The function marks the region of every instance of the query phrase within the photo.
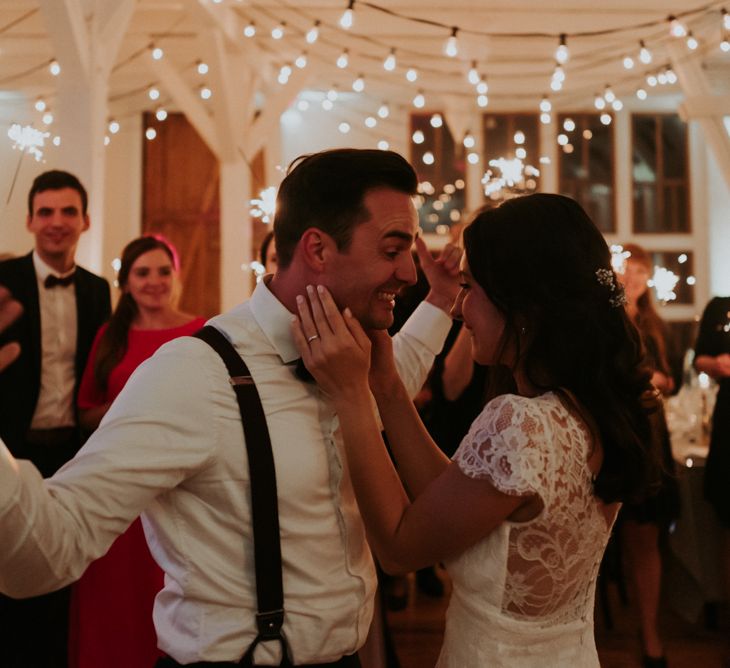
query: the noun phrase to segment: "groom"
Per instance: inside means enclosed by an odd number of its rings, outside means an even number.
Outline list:
[[[156,599],[154,613],[159,647],[168,655],[159,665],[235,665],[257,637],[257,591],[253,560],[248,461],[236,400],[223,364],[211,348],[196,338],[183,337],[167,344],[137,370],[79,455],[54,477],[44,482],[30,463],[14,461],[7,451],[0,454],[0,589],[15,596],[29,596],[73,582],[141,512],[151,554],[166,573],[165,586]],[[366,638],[372,615],[376,576],[343,454],[337,419],[328,397],[313,384],[300,381],[294,370],[298,355],[290,329],[298,300],[308,285],[327,285],[341,309],[347,306],[366,328],[386,329],[392,324],[395,296],[417,278],[411,252],[417,229],[417,216],[412,199],[418,182],[414,170],[400,155],[389,151],[342,149],[313,154],[299,161],[280,185],[274,230],[279,264],[276,274],[259,283],[250,299],[209,323],[223,332],[246,362],[261,397],[276,467],[284,597],[283,632],[293,664],[358,666],[357,652]],[[432,289],[393,342],[401,376],[413,394],[417,393],[452,324],[448,313],[457,292],[459,251],[448,246],[436,262],[421,242],[416,246]],[[280,644],[263,641],[256,648],[255,665],[280,665]]]

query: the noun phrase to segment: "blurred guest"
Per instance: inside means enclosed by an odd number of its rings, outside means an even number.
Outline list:
[[[121,295],[109,322],[101,327],[95,339],[82,381],[78,401],[81,423],[88,430],[94,430],[135,369],[165,343],[177,337],[192,334],[204,325],[205,320],[180,311],[176,306],[178,261],[175,251],[169,243],[155,236],[142,236],[129,243],[123,250],[118,278]],[[152,616],[154,598],[163,586],[163,574],[150,555],[140,519],[136,519],[124,534],[118,537],[105,556],[92,563],[73,588],[71,612],[70,659],[73,668],[122,668],[152,666],[159,655]]]
[[[273,230],[267,233],[262,242],[260,248],[260,261],[264,268],[266,274],[275,273],[278,263],[277,259],[276,248]]]
[[[15,457],[31,460],[44,477],[49,477],[76,453],[82,442],[75,402],[79,382],[96,332],[109,315],[111,308],[109,285],[106,280],[76,265],[75,254],[80,236],[90,227],[87,192],[76,176],[64,171],[53,170],[42,173],[33,182],[28,197],[27,229],[34,236],[34,249],[28,255],[0,262],[0,281],[22,306],[23,314],[0,338],[0,346],[12,341],[21,347],[17,357],[0,376],[0,436]],[[68,610],[69,590],[64,588],[54,593],[22,601],[13,601],[0,594],[0,664],[5,668],[36,666],[54,668],[67,665]]]
[[[664,468],[661,484],[656,494],[639,504],[626,503],[620,512],[619,522],[623,546],[628,559],[638,603],[644,666],[648,668],[660,668],[667,665],[658,624],[658,615],[661,587],[662,564],[659,545],[660,539],[665,537],[671,523],[677,518],[679,510],[679,498],[668,431],[663,412],[659,412],[652,421],[653,439],[659,449]],[[618,276],[625,289],[627,314],[640,332],[652,374],[652,384],[664,395],[672,393],[674,386],[667,359],[666,327],[655,309],[648,282],[652,274],[653,265],[649,252],[635,244],[625,244],[624,251],[628,253],[623,270]]]
[[[713,412],[709,454],[706,462],[704,484],[706,497],[714,509],[725,530],[723,539],[726,599],[730,601],[730,492],[727,487],[730,476],[730,297],[715,297],[706,306],[700,324],[699,333],[695,348],[694,365],[698,371],[706,373],[720,383]],[[725,663],[730,667],[730,647]]]

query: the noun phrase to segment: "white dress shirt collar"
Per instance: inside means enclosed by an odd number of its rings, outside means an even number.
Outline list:
[[[267,287],[268,279],[272,276],[268,276],[258,283],[249,302],[251,312],[259,326],[284,363],[288,364],[297,360],[300,356],[293,339],[291,331],[291,323],[293,315],[274,295]]]
[[[43,284],[47,277],[52,274],[60,278],[64,278],[69,275],[73,274],[76,270],[76,265],[74,264],[71,269],[63,273],[59,273],[45,262],[35,250],[33,250],[32,255],[33,263],[37,279],[40,284]]]

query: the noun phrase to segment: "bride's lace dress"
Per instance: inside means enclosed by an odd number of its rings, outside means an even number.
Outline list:
[[[454,587],[447,615],[444,643],[438,663],[438,668],[553,668],[587,668],[599,666],[593,631],[593,611],[596,577],[615,515],[615,510],[608,520],[601,504],[592,494],[592,476],[587,464],[590,439],[582,423],[568,411],[555,393],[548,393],[533,399],[508,394],[491,401],[472,425],[453,458],[464,474],[474,478],[484,478],[506,494],[538,494],[544,509],[533,519],[523,523],[505,522],[488,536],[446,565]]]

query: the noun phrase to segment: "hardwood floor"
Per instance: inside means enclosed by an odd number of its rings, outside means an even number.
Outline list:
[[[439,574],[446,584],[446,595],[440,599],[429,598],[417,590],[414,577],[409,575],[409,602],[405,610],[387,612],[387,619],[401,668],[428,668],[434,666],[440,649],[444,617],[450,589],[446,573],[439,568]],[[691,624],[664,608],[661,613],[661,626],[666,642],[666,651],[670,668],[722,668],[722,657],[730,637],[730,615],[725,608],[718,617],[715,630],[706,628],[704,623]],[[607,629],[601,610],[596,610],[596,638],[602,668],[641,668],[636,611],[632,604],[630,590],[628,605],[622,605],[614,584],[609,584],[607,591],[614,624],[614,629]]]

